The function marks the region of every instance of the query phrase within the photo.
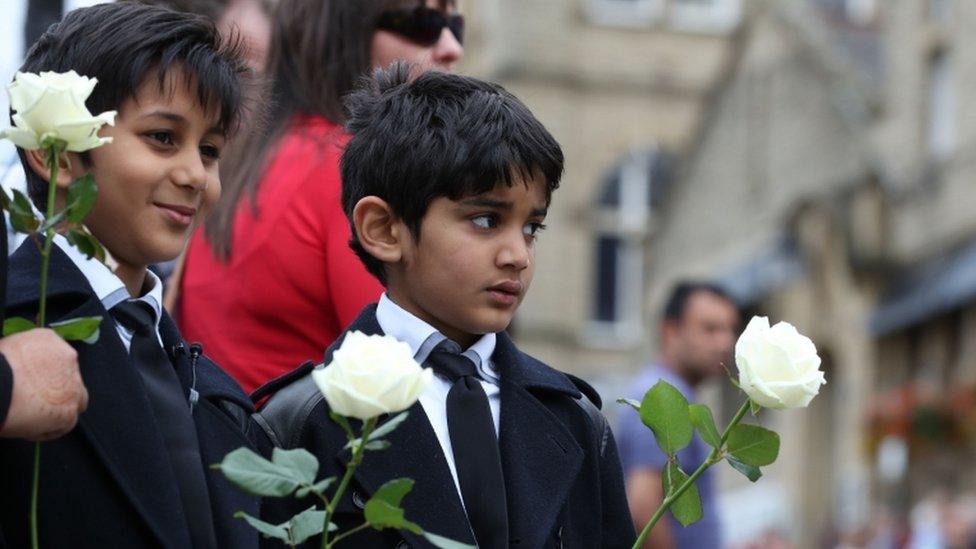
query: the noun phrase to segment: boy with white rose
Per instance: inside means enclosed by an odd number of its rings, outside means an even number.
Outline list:
[[[77,345],[80,372],[91,399],[75,430],[41,447],[38,522],[41,547],[256,548],[256,534],[232,515],[237,510],[257,512],[258,500],[231,487],[211,466],[236,447],[253,445],[245,432],[253,406],[235,382],[201,354],[200,346],[186,344],[161,305],[161,282],[146,266],[177,257],[199,217],[220,195],[218,159],[238,117],[242,94],[240,75],[244,66],[234,46],[224,44],[212,25],[201,18],[132,3],[116,3],[75,10],[53,25],[30,50],[21,72],[11,89],[15,128],[3,132],[16,143],[27,175],[30,198],[43,211],[51,172],[37,143],[40,130],[34,127],[70,113],[74,122],[91,112],[103,112],[95,128],[117,116],[97,133],[85,124],[52,128],[67,145],[54,182],[57,204],[65,203],[69,183],[90,171],[99,188],[95,205],[83,222],[114,259],[114,270],[84,255],[62,236],[54,237],[47,294],[47,321],[79,317],[103,317],[98,342]],[[28,506],[34,447],[25,441],[1,440],[0,445],[0,545],[28,546]],[[9,314],[34,319],[39,307],[38,275],[41,258],[36,243],[30,238],[11,256],[7,305]],[[58,101],[68,101],[73,106],[66,112]]]
[[[363,334],[387,334],[405,343],[414,359],[437,374],[403,422],[388,438],[392,449],[371,453],[355,472],[353,487],[338,504],[335,522],[343,532],[362,523],[362,504],[387,480],[407,476],[417,482],[403,502],[407,518],[444,537],[485,547],[630,547],[635,536],[627,508],[614,439],[599,409],[600,398],[589,386],[520,352],[505,332],[532,279],[536,241],[563,170],[563,156],[558,144],[522,103],[499,86],[465,77],[429,72],[411,79],[406,66],[395,65],[350,97],[347,128],[352,136],[342,159],[342,204],[353,229],[352,248],[387,289],[378,304],[368,306],[347,331],[351,346],[337,353],[342,337],[326,352],[325,363],[350,359]],[[274,393],[259,415],[272,439],[283,448],[303,447],[317,456],[324,470],[319,476],[340,475],[348,457],[343,430],[329,418],[330,409],[307,366],[268,384],[261,393]],[[429,546],[422,537],[405,532],[369,530],[349,539],[356,547]],[[264,519],[277,524],[309,506],[309,502],[273,499],[263,502]],[[386,375],[382,382],[393,402],[417,380]],[[316,374],[328,393],[330,382],[353,386],[368,381]],[[384,404],[348,401],[355,391],[344,390],[343,409]]]

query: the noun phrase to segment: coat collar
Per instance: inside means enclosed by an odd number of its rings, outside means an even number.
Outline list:
[[[498,333],[493,361],[501,377],[500,447],[505,478],[511,541],[527,547],[543,546],[569,496],[570,490],[582,467],[583,450],[565,425],[540,399],[555,395],[578,399],[582,394],[568,377],[519,351],[506,333]],[[459,541],[473,542],[470,529],[440,446],[420,405],[415,403],[406,422],[391,434],[392,452],[372,452],[355,474],[361,485],[372,493],[385,482],[401,476],[417,480],[414,491],[405,501],[407,517],[425,528],[435,524],[448,530],[434,532]],[[371,305],[351,324],[347,332],[357,330],[369,335],[383,334],[375,318],[375,305]],[[331,362],[332,352],[341,345],[341,338],[326,352],[325,363]],[[340,454],[343,464],[348,458],[348,451]]]

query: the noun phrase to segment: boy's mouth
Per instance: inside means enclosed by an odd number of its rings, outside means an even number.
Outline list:
[[[523,292],[524,288],[523,284],[518,281],[506,281],[492,286],[488,288],[489,293],[493,302],[499,305],[508,307],[517,304]]]
[[[198,209],[192,207],[173,204],[155,202],[154,205],[161,210],[165,217],[174,223],[179,225],[186,226],[191,225]]]

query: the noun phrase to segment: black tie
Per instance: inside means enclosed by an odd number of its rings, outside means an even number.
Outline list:
[[[135,364],[144,384],[152,410],[164,439],[171,464],[175,474],[192,541],[195,549],[217,547],[210,506],[210,502],[195,427],[187,400],[173,366],[159,343],[156,332],[154,311],[148,303],[135,300],[127,300],[110,309],[112,314],[120,324],[133,332],[130,349],[130,356]]]
[[[454,382],[448,394],[446,404],[448,426],[457,474],[465,509],[478,545],[482,549],[508,548],[508,524],[505,488],[498,442],[487,396],[478,378],[475,364],[460,353],[460,348],[453,340],[445,340],[435,347],[425,363],[437,373]]]

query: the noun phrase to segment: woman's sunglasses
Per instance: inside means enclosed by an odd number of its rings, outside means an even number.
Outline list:
[[[381,14],[377,22],[377,28],[398,34],[420,45],[427,47],[435,45],[439,40],[445,26],[451,31],[457,41],[463,45],[464,21],[463,16],[455,14],[449,16],[438,10],[424,6],[421,6],[411,10],[404,10],[388,11]]]

